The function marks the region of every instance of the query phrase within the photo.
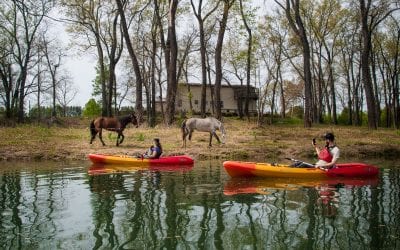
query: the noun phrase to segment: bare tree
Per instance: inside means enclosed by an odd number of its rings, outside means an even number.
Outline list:
[[[7,47],[7,52],[11,61],[4,59],[3,76],[6,72],[10,74],[5,85],[7,87],[6,92],[10,93],[11,88],[15,89],[13,94],[18,103],[18,121],[23,123],[24,117],[25,98],[28,92],[27,83],[28,72],[34,55],[33,53],[35,42],[38,38],[38,31],[43,22],[44,17],[48,14],[53,6],[53,1],[49,0],[19,1],[14,0],[2,2],[1,7],[4,11],[0,12],[0,31],[3,36],[7,37],[6,41],[12,45]],[[8,106],[11,104],[7,103],[13,98],[8,97],[5,98]],[[15,81],[10,78],[16,73]]]
[[[225,32],[228,19],[229,11],[233,4],[235,0],[222,0],[224,4],[223,7],[223,15],[221,20],[219,23],[219,29],[216,47],[215,52],[215,77],[214,96],[215,98],[214,103],[215,111],[215,115],[217,119],[222,119],[221,100],[221,94],[220,94],[222,78],[223,77],[222,68],[222,51]]]
[[[72,101],[73,101],[76,96],[78,92],[76,88],[73,86],[72,79],[66,74],[59,79],[57,85],[57,92],[56,94],[58,103],[59,103],[63,110],[63,115],[65,118],[67,108]]]
[[[58,72],[63,56],[64,56],[62,51],[57,49],[52,43],[51,41],[48,41],[46,37],[42,37],[42,48],[44,56],[46,63],[47,72],[49,73],[51,82],[52,95],[52,116],[56,118],[56,102],[57,96],[56,91],[58,80],[59,82],[58,76]]]
[[[169,61],[167,73],[167,107],[166,111],[167,119],[167,124],[171,125],[174,120],[175,108],[175,100],[178,82],[177,84],[177,65],[178,49],[176,31],[176,13],[178,4],[178,0],[169,0],[168,28],[168,38],[167,38],[169,49]]]
[[[62,0],[61,3],[65,10],[66,20],[70,25],[69,29],[70,33],[77,35],[78,37],[82,37],[86,40],[82,46],[86,50],[92,48],[96,48],[99,74],[98,80],[100,84],[101,90],[102,112],[102,115],[107,116],[107,100],[106,77],[106,61],[104,53],[104,46],[101,33],[103,32],[101,23],[104,15],[108,15],[104,8],[105,2],[90,0],[83,3],[76,0]]]
[[[304,122],[304,127],[311,127],[313,120],[313,107],[312,88],[311,67],[310,58],[311,60],[310,48],[305,27],[304,26],[301,14],[300,13],[300,0],[288,0],[284,3],[280,3],[280,1],[276,0],[274,1],[285,11],[287,19],[291,28],[301,42],[302,47],[303,59],[303,66],[304,88],[305,99]]]
[[[142,105],[143,100],[142,95],[143,83],[143,79],[141,74],[139,62],[135,51],[130,38],[129,32],[128,25],[125,13],[125,9],[124,7],[128,1],[115,0],[117,4],[119,13],[121,18],[121,24],[124,38],[132,64],[133,64],[134,71],[136,78],[136,95],[135,106],[137,117],[141,120],[143,113],[143,103]]]
[[[217,9],[221,1],[217,1],[214,6],[211,6],[211,9],[203,16],[202,12],[204,7],[203,6],[203,0],[199,0],[198,3],[197,10],[193,0],[191,0],[191,4],[193,12],[198,22],[199,32],[200,46],[201,68],[201,85],[202,83],[201,95],[200,110],[202,117],[206,117],[206,104],[207,98],[206,94],[207,82],[207,75],[206,56],[207,50],[206,39],[205,28],[204,26],[206,21]]]
[[[253,44],[253,39],[252,30],[248,23],[248,19],[249,19],[245,13],[243,6],[243,0],[239,0],[240,6],[240,12],[242,17],[243,23],[248,34],[248,47],[247,52],[246,73],[246,89],[245,110],[245,115],[246,115],[248,119],[250,119],[249,108],[250,94],[250,90],[251,70],[251,63]]]
[[[377,129],[379,117],[379,104],[375,97],[373,84],[371,76],[370,61],[372,49],[371,37],[378,25],[392,13],[400,9],[398,6],[396,8],[394,2],[388,0],[380,1],[376,5],[374,0],[359,0],[360,21],[361,27],[362,46],[361,57],[361,61],[362,77],[364,85],[368,112],[368,126],[372,129]]]
[[[117,111],[116,109],[117,87],[117,81],[115,72],[117,64],[120,60],[123,49],[123,38],[121,29],[118,22],[119,18],[119,12],[112,8],[105,24],[104,24],[106,31],[102,39],[103,39],[105,46],[106,51],[109,59],[109,71],[107,91],[107,115],[110,116]],[[112,104],[114,103],[114,112],[112,110]],[[114,96],[114,102],[113,101]]]

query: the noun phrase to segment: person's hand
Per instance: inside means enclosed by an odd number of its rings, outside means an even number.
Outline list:
[[[323,165],[315,165],[315,168],[317,168],[324,171],[327,171],[329,169],[324,168]]]

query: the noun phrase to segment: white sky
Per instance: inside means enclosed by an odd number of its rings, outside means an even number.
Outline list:
[[[78,55],[77,48],[70,48],[68,47],[71,41],[72,37],[67,33],[66,28],[67,25],[64,23],[51,21],[50,37],[56,38],[56,42],[60,43],[60,45],[67,50],[63,52],[67,54],[67,56],[63,58],[62,65],[62,69],[67,71],[72,80],[74,87],[77,91],[77,93],[75,97],[69,106],[84,106],[90,98],[92,98],[91,94],[92,92],[92,82],[95,77],[95,69],[96,61],[95,57],[91,52],[81,53],[81,55]],[[52,13],[53,18],[58,18],[61,16],[58,9]]]
[[[96,62],[91,58],[83,56],[74,56],[72,57],[68,57],[66,64],[65,62],[65,67],[71,74],[72,80],[76,89],[77,89],[77,93],[75,97],[70,106],[81,106],[83,107],[91,97],[92,89],[92,82],[95,77],[95,66]]]

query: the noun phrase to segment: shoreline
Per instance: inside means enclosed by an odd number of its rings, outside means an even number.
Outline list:
[[[139,127],[135,128],[130,125],[124,132],[125,140],[118,148],[115,144],[117,134],[109,131],[103,133],[103,140],[107,145],[103,146],[97,137],[93,144],[89,144],[90,137],[88,127],[45,127],[34,125],[23,125],[12,128],[0,128],[0,135],[2,139],[0,143],[0,161],[35,161],[48,160],[52,161],[71,160],[87,160],[88,153],[135,155],[144,153],[152,143],[152,139],[156,137],[160,138],[164,151],[164,155],[173,155],[186,154],[197,160],[236,160],[266,162],[283,162],[286,157],[301,159],[314,159],[315,155],[311,143],[311,139],[328,131],[334,132],[337,139],[337,144],[341,151],[341,159],[378,160],[395,160],[400,154],[400,135],[398,130],[388,129],[380,129],[376,131],[371,131],[366,128],[337,126],[316,126],[312,128],[304,128],[299,125],[273,125],[262,128],[256,127],[254,123],[235,120],[227,120],[225,125],[227,132],[226,144],[218,144],[213,137],[213,147],[208,147],[209,133],[194,132],[192,140],[187,142],[187,149],[181,148],[182,141],[179,127],[172,127],[158,126],[154,128]],[[320,146],[324,142],[317,138],[317,142]]]

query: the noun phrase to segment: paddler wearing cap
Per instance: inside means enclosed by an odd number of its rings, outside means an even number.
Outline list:
[[[336,147],[334,134],[329,132],[329,133],[324,134],[323,139],[325,139],[325,145],[323,149],[320,149],[316,144],[315,139],[313,139],[312,145],[313,145],[315,149],[318,156],[318,160],[315,165],[315,167],[320,168],[325,170],[329,169],[334,168],[337,161],[340,155],[340,151],[338,147],[337,146]]]

